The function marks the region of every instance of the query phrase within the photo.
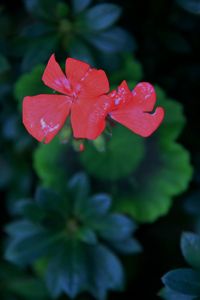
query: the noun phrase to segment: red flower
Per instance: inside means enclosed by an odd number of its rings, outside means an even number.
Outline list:
[[[135,133],[144,137],[151,135],[158,127],[162,121],[164,117],[164,111],[162,107],[157,107],[154,113],[151,113],[154,107],[156,100],[156,96],[155,91],[152,85],[146,82],[142,82],[137,85],[131,93],[128,87],[126,81],[123,81],[116,91],[111,92],[109,96],[112,100],[112,110],[109,114],[112,119],[120,123],[125,126],[131,130]]]
[[[42,94],[35,96],[28,96],[23,99],[23,122],[29,133],[39,141],[43,141],[48,144],[63,126],[69,114],[71,113],[71,121],[74,138],[80,138],[95,139],[101,134],[105,127],[105,119],[109,111],[111,102],[107,94],[109,91],[109,83],[104,71],[93,69],[86,63],[70,58],[66,59],[66,77],[55,59],[54,54],[50,58],[42,78],[43,82],[49,87],[63,94],[61,95],[56,94],[50,95]]]
[[[134,132],[144,137],[151,135],[157,128],[163,120],[164,114],[164,110],[159,106],[154,113],[151,113],[154,107],[156,99],[154,88],[148,83],[139,83],[131,93],[125,81],[122,82],[118,89],[108,94],[109,90],[109,83],[104,71],[93,69],[86,63],[70,58],[66,59],[66,76],[56,61],[53,54],[50,58],[42,78],[43,82],[49,87],[62,94],[62,95],[55,94],[51,95],[42,94],[35,96],[28,96],[23,99],[23,122],[29,133],[39,141],[43,141],[48,144],[63,126],[70,113],[71,115],[71,122],[74,138],[96,139],[104,130],[106,123],[105,121],[107,116],[127,127]]]

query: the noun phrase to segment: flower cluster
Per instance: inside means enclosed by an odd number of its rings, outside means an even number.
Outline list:
[[[43,94],[25,97],[23,101],[23,122],[28,132],[40,142],[49,143],[60,130],[70,114],[71,120],[71,124],[74,138],[83,138],[93,140],[97,138],[104,130],[106,125],[106,120],[111,119],[120,123],[139,135],[146,137],[152,134],[158,127],[162,121],[164,116],[164,111],[162,107],[157,107],[154,113],[152,113],[156,100],[155,90],[151,84],[144,82],[138,84],[132,92],[124,80],[117,89],[111,92],[106,74],[103,70],[97,70],[90,67],[87,63],[71,58],[66,59],[65,75],[56,61],[53,54],[49,60],[44,72],[42,79],[45,85],[51,88],[61,94]]]

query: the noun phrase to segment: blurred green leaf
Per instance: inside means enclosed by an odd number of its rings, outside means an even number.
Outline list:
[[[44,259],[46,263],[42,266],[42,274],[44,274],[48,289],[53,297],[57,297],[64,293],[73,298],[81,292],[86,291],[92,294],[95,298],[105,300],[108,290],[122,290],[124,283],[124,272],[121,264],[113,249],[120,253],[127,253],[129,254],[141,251],[139,243],[131,237],[136,228],[134,222],[123,215],[110,213],[110,199],[104,195],[98,195],[86,198],[86,194],[81,198],[81,191],[88,180],[82,173],[72,178],[69,185],[70,190],[61,196],[49,189],[40,188],[36,194],[36,201],[27,200],[22,200],[18,207],[18,214],[22,216],[17,221],[7,225],[6,231],[9,236],[6,248],[5,255],[6,259],[16,264],[23,265],[31,264],[39,259]],[[83,208],[86,212],[74,210],[77,207],[76,202],[81,202],[86,204]],[[41,218],[33,218],[33,214],[29,213],[34,210],[34,215],[39,211],[43,213]],[[83,217],[94,212],[93,220]],[[104,199],[106,202],[105,206],[103,203]]]
[[[34,168],[38,176],[43,183],[44,186],[50,187],[54,187],[58,189],[61,188],[66,185],[67,171],[67,165],[65,166],[63,165],[62,158],[62,154],[68,155],[67,154],[67,149],[66,145],[62,144],[61,143],[58,137],[56,137],[48,144],[40,144],[36,150],[35,149],[34,158]]]
[[[13,281],[11,281],[9,287],[10,291],[26,299],[34,299],[32,300],[39,299],[47,299],[48,294],[47,293],[44,283],[36,279],[28,278],[20,279],[22,278],[17,278]]]
[[[20,111],[22,108],[22,101],[25,96],[33,96],[37,94],[47,93],[52,93],[53,91],[45,86],[43,82],[42,81],[42,75],[44,71],[44,66],[42,65],[38,65],[29,73],[27,73],[21,76],[16,83],[14,89],[14,95],[19,104],[18,103]]]
[[[26,10],[31,14],[38,17],[49,20],[50,19],[54,16],[55,18],[56,9],[55,9],[58,4],[58,1],[56,0],[23,0]]]
[[[44,232],[46,231],[42,228],[38,228],[38,232],[34,232],[34,234],[30,232],[29,235],[25,236],[25,237],[21,235],[15,235],[15,239],[11,240],[9,244],[5,253],[5,258],[9,261],[22,266],[33,262],[38,258],[45,255],[45,254],[49,253],[53,250],[52,247],[55,246],[55,242],[60,240],[60,235],[53,235],[53,234],[49,232]],[[47,249],[49,249],[48,251],[47,253]]]
[[[144,143],[141,137],[135,135],[130,131],[124,127],[118,125],[112,128],[112,136],[110,140],[106,142],[106,147],[105,151],[99,152],[97,151],[92,143],[88,143],[86,147],[87,151],[81,153],[80,158],[82,163],[87,171],[94,176],[103,180],[114,180],[125,177],[135,170],[143,158],[144,154]],[[126,158],[129,158],[127,163]]]
[[[38,22],[32,23],[30,24],[25,27],[23,27],[20,35],[27,38],[32,38],[39,37],[43,35],[48,34],[55,30],[53,26],[50,24],[49,24],[42,22],[36,21]]]
[[[184,9],[189,12],[196,14],[200,14],[200,1],[198,0],[176,0],[177,3]]]
[[[80,201],[79,202],[79,208],[78,213],[85,217],[88,221],[99,217],[100,216],[101,218],[105,215],[107,214],[111,207],[111,199],[109,195],[101,193],[88,198],[87,200],[88,204],[88,205],[87,209],[84,209],[85,203],[84,201]],[[80,199],[82,200],[84,198]]]
[[[136,46],[136,44],[132,36],[126,31],[119,27],[114,27],[112,28],[102,32],[96,33],[88,33],[84,35],[85,39],[89,42],[100,51],[108,53],[114,53],[126,51],[126,52],[134,50]]]
[[[185,295],[194,296],[200,296],[200,273],[196,272],[191,269],[178,269],[169,272],[163,276],[162,280],[165,285],[172,290]]]
[[[143,73],[141,64],[136,60],[132,54],[127,54],[123,56],[123,59],[121,64],[122,66],[117,72],[113,72],[111,75],[110,80],[113,85],[117,85],[124,80],[131,82],[135,81],[135,84],[132,85],[135,86],[137,81],[141,81],[143,76]]]
[[[74,13],[78,14],[79,13],[85,10],[92,2],[92,0],[72,0],[72,4]]]
[[[68,184],[69,189],[72,191],[76,198],[76,208],[75,208],[77,211],[77,204],[83,202],[85,203],[87,197],[88,197],[90,189],[89,181],[87,176],[83,173],[79,173],[71,179]]]
[[[181,133],[185,125],[186,121],[183,110],[183,106],[178,102],[172,99],[168,98],[164,92],[160,87],[156,86],[155,89],[156,89],[157,99],[157,103],[159,106],[163,106],[165,110],[165,115],[163,123],[160,127],[158,132],[159,132],[160,139],[164,142],[164,140],[169,141],[169,142],[172,140],[176,140]]]
[[[25,272],[25,271],[3,261],[0,264],[0,280],[1,284],[0,287],[0,291],[1,299],[6,300],[16,299],[33,300],[37,299],[40,300],[45,300],[49,299],[49,297],[43,281]]]
[[[164,288],[160,291],[159,296],[166,300],[198,300],[199,298],[178,293],[177,292],[166,287]]]
[[[22,70],[24,71],[28,71],[38,64],[43,63],[49,58],[52,53],[54,53],[58,42],[58,38],[55,34],[50,36],[38,38],[33,40],[25,54],[24,54],[22,62]]]
[[[95,31],[103,30],[113,25],[119,18],[121,14],[121,7],[117,5],[113,4],[103,3],[102,4],[98,4],[92,7],[85,12],[84,16],[84,20],[87,26],[90,30]]]
[[[109,241],[113,241],[115,242],[121,240],[126,240],[135,229],[134,227],[135,227],[132,221],[126,217],[122,215],[115,213],[113,213],[113,214],[109,216],[104,218],[103,222],[97,229],[100,236],[104,239]]]
[[[166,214],[170,207],[172,202],[172,198],[184,191],[187,187],[192,175],[192,167],[190,163],[190,157],[188,152],[180,145],[175,141],[182,129],[185,122],[181,105],[176,102],[166,98],[164,94],[162,94],[160,89],[158,89],[158,105],[164,106],[165,112],[165,117],[163,123],[153,136],[146,140],[145,146],[147,155],[143,159],[133,175],[134,182],[130,185],[131,192],[124,193],[121,191],[118,192],[118,202],[116,202],[116,208],[133,216],[136,220],[144,222],[151,222],[160,216]]]
[[[89,64],[94,66],[95,64],[94,54],[92,52],[89,46],[83,41],[79,38],[79,39],[74,38],[71,42],[68,49],[70,57],[80,60],[82,60],[88,63]]]
[[[142,247],[138,241],[134,239],[127,239],[129,240],[124,240],[120,243],[114,242],[113,240],[112,245],[112,246],[117,252],[128,255],[135,253],[138,253],[142,251]]]
[[[78,236],[80,240],[80,241],[84,242],[88,244],[94,245],[97,244],[98,240],[97,242],[97,237],[94,231],[87,227],[83,227],[79,232]]]
[[[185,232],[182,234],[181,243],[181,247],[182,253],[185,259],[190,266],[196,269],[200,269],[200,237],[196,234],[189,232]]]

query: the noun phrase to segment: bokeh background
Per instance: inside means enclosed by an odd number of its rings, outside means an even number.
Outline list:
[[[134,233],[134,244],[122,254],[116,254],[113,236],[127,223],[124,219],[112,224],[113,228],[106,238],[89,219],[87,226],[97,235],[99,243],[105,243],[123,264],[126,282],[123,292],[110,292],[107,299],[159,299],[158,293],[163,287],[162,276],[170,270],[189,266],[181,253],[180,242],[182,232],[191,231],[198,234],[200,229],[200,188],[199,95],[200,73],[200,0],[186,0],[108,1],[70,0],[44,0],[4,1],[0,0],[0,159],[1,231],[0,294],[2,300],[35,299],[51,299],[53,292],[47,289],[44,278],[47,267],[48,242],[38,253],[33,246],[40,242],[28,233],[29,241],[22,239],[25,227],[16,226],[15,219],[41,223],[48,230],[55,207],[51,211],[49,223],[39,219],[39,213],[26,207],[25,199],[34,199],[37,187],[45,187],[48,191],[44,198],[56,192],[61,194],[69,210],[73,215],[73,189],[69,192],[69,182],[74,175],[80,172],[84,173],[77,186],[83,186],[79,194],[84,195],[86,181],[90,182],[90,194],[106,193],[113,199],[110,214],[116,213],[131,220],[137,227]],[[53,92],[42,85],[41,78],[46,63],[52,53],[56,53],[57,60],[64,66],[65,59],[69,56],[83,60],[98,68],[103,68],[109,76],[112,88],[116,87],[125,78],[132,88],[140,81],[149,81],[156,87],[158,103],[165,108],[166,114],[164,122],[155,134],[146,140],[137,136],[120,126],[108,128],[106,133],[93,143],[85,141],[85,152],[79,153],[79,142],[72,139],[69,127],[64,128],[59,137],[54,139],[49,145],[38,144],[24,129],[21,119],[21,105],[24,96]],[[101,286],[96,295],[91,296],[86,292],[77,297],[81,299],[106,298],[101,290],[118,289],[108,284],[117,270],[116,265],[110,263],[97,275],[100,266],[96,263],[92,273],[87,262],[82,273],[88,271],[91,276],[97,276]],[[71,227],[71,217],[68,215],[68,229],[77,235],[81,245],[92,240],[86,233],[78,233],[82,225],[77,218]],[[199,299],[200,290],[184,298],[174,290],[169,294],[163,293],[163,299]],[[67,286],[55,299],[67,299],[74,294]],[[130,225],[127,237],[131,239],[134,231]],[[110,225],[105,222],[104,231],[109,232]],[[60,228],[59,217],[53,226]],[[58,285],[54,277],[54,293]],[[121,232],[122,239],[117,242],[123,243],[125,238]],[[90,209],[90,202],[86,202],[85,207]],[[104,265],[104,258],[98,260]],[[56,256],[56,249],[52,256]],[[36,290],[43,291],[37,294]],[[78,283],[76,287],[79,293]]]

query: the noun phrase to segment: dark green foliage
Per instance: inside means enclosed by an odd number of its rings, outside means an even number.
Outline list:
[[[133,134],[125,128],[117,125],[111,129],[113,136],[105,142],[105,151],[98,151],[94,145],[88,144],[85,152],[80,155],[81,162],[86,170],[98,179],[116,181],[128,175],[129,189],[123,190],[118,190],[116,185],[116,209],[127,213],[131,215],[136,219],[143,222],[149,222],[153,221],[158,217],[165,214],[170,208],[172,201],[172,197],[184,191],[187,187],[192,174],[192,169],[187,151],[180,145],[176,141],[183,128],[185,121],[181,105],[177,102],[168,98],[161,89],[157,87],[157,96],[159,104],[165,107],[166,115],[162,125],[153,136],[145,140]],[[127,164],[125,157],[130,157]],[[145,189],[141,188],[145,185]]]
[[[34,201],[28,200],[23,200],[17,204],[16,212],[21,218],[6,226],[6,231],[10,237],[6,248],[5,257],[9,261],[19,265],[26,265],[34,262],[41,258],[48,259],[47,267],[43,270],[47,286],[51,295],[57,297],[64,292],[68,295],[73,298],[82,291],[88,291],[98,299],[105,299],[109,289],[114,290],[121,290],[124,285],[124,274],[122,266],[115,253],[126,253],[128,254],[138,252],[141,248],[137,241],[130,236],[137,229],[132,220],[120,214],[110,212],[111,200],[109,196],[105,194],[99,194],[91,197],[88,195],[89,191],[89,183],[87,178],[82,172],[73,177],[69,183],[68,192],[62,197],[56,193],[49,189],[39,188]]]
[[[52,52],[64,52],[66,58],[66,52],[72,56],[79,59],[83,59],[91,63],[98,65],[100,61],[112,70],[114,65],[110,64],[109,53],[119,53],[116,57],[116,66],[120,64],[121,58],[120,53],[125,50],[131,50],[136,46],[132,36],[121,28],[115,27],[115,24],[118,20],[121,14],[121,7],[115,4],[109,4],[105,3],[92,5],[92,1],[72,1],[71,6],[64,1],[28,0],[24,0],[24,5],[28,14],[35,19],[34,23],[28,24],[26,28],[22,30],[20,35],[15,41],[14,46],[18,49],[17,53],[23,58],[21,67],[23,71],[31,70],[37,64],[45,62]],[[95,56],[92,49],[94,48],[99,51]]]
[[[41,300],[45,300],[49,299],[45,285],[42,280],[38,279],[33,276],[31,276],[27,273],[20,269],[8,263],[1,261],[0,264],[0,291],[1,299],[6,300],[12,300],[10,299],[17,300],[34,300],[36,299]]]
[[[200,237],[194,233],[186,232],[182,235],[181,242],[181,247],[182,253],[184,257],[188,264],[192,266],[193,268],[200,269],[200,254],[199,256],[200,250]]]
[[[200,248],[200,239],[199,235],[192,233],[188,232],[184,232],[181,239],[181,247],[182,253],[184,257],[187,262],[193,269],[186,268],[178,269],[169,272],[162,277],[162,281],[166,287],[161,292],[161,297],[168,300],[179,299],[187,300],[200,299],[200,262],[199,258]]]
[[[135,135],[129,130],[119,125],[111,129],[112,134],[108,141],[105,141],[105,149],[101,150],[101,151],[95,148],[95,144],[87,143],[87,151],[81,154],[80,158],[83,165],[88,171],[91,174],[101,179],[106,180],[115,180],[129,175],[133,170],[137,168],[143,157],[144,153],[144,143],[142,138]],[[126,163],[126,157],[130,158],[128,163]]]

